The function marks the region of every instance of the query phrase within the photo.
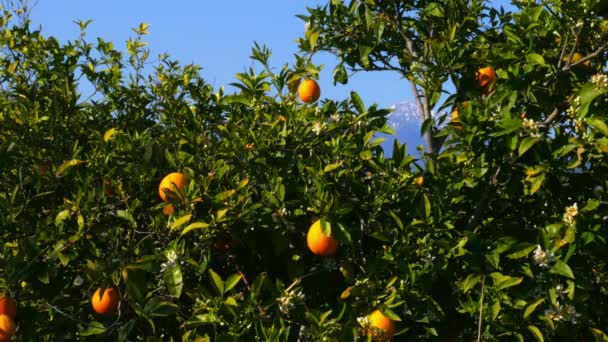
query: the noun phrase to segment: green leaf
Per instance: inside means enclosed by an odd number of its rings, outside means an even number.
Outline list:
[[[537,64],[543,66],[545,65],[545,61],[542,55],[534,53],[531,53],[527,55],[527,58],[528,62],[535,64]]]
[[[319,34],[320,36],[320,31],[315,31],[308,34],[308,40],[310,44],[311,51],[314,51],[318,40]]]
[[[348,75],[346,69],[342,63],[339,63],[334,69],[333,73],[334,85],[337,83],[344,84],[348,83]]]
[[[608,127],[602,120],[595,118],[589,118],[585,120],[588,124],[592,126],[595,130],[599,132],[603,135],[608,137]]]
[[[186,227],[181,233],[181,237],[182,236],[192,231],[197,229],[201,229],[209,227],[209,224],[204,222],[194,222]]]
[[[133,269],[129,267],[122,270],[122,276],[125,281],[127,292],[127,294],[131,297],[137,302],[144,300],[147,286],[146,272],[138,269]]]
[[[234,298],[235,297],[230,296],[226,298],[223,304],[228,306],[237,307],[238,307],[238,303],[237,302]]]
[[[373,152],[370,150],[365,150],[361,152],[360,151],[359,157],[363,160],[371,160],[373,157]]]
[[[174,266],[166,268],[164,272],[164,282],[167,288],[170,295],[174,297],[179,298],[181,294],[183,287],[183,278],[182,274],[181,269],[178,265],[174,265]]]
[[[594,210],[599,206],[601,202],[599,200],[591,199],[587,202],[587,204],[580,210],[583,212],[589,212]]]
[[[178,312],[178,306],[173,303],[165,301],[160,297],[155,296],[149,299],[146,303],[143,310],[150,317],[165,317],[173,315]]]
[[[215,272],[211,269],[208,270],[209,274],[212,280],[212,283],[220,295],[223,295],[225,292],[225,286],[223,281],[221,277]]]
[[[598,329],[594,328],[591,328],[592,333],[593,333],[596,340],[596,342],[608,342],[608,335],[607,335],[602,331]]]
[[[178,228],[189,222],[191,220],[192,216],[191,214],[187,214],[189,215],[185,215],[177,219],[171,224],[170,229],[171,230],[173,230]]]
[[[499,300],[498,300],[492,305],[491,310],[492,316],[492,320],[495,320],[498,316],[501,310],[501,305]]]
[[[356,92],[352,91],[350,94],[351,96],[351,101],[353,104],[353,105],[359,114],[362,114],[366,111],[361,98],[360,97]]]
[[[494,279],[494,285],[498,290],[518,285],[519,284],[523,281],[523,277],[513,277],[505,275],[500,274],[502,273],[496,272],[494,272],[489,275]]]
[[[464,293],[468,292],[471,289],[480,281],[481,277],[481,275],[475,274],[469,274],[462,283],[461,286],[463,290]]]
[[[544,340],[543,336],[541,332],[536,326],[530,325],[527,327],[530,332],[531,332],[535,339],[539,342],[544,342]]]
[[[326,173],[330,172],[337,169],[343,165],[343,163],[341,160],[340,162],[329,164],[325,166],[323,172]]]
[[[537,307],[543,303],[544,303],[545,299],[543,298],[539,298],[527,307],[524,312],[523,317],[525,319],[527,319],[534,311]]]
[[[236,190],[232,189],[230,189],[225,191],[224,191],[216,195],[215,198],[218,201],[223,201],[236,194]]]
[[[327,220],[324,218],[319,219],[322,232],[327,236],[331,236],[332,234],[332,230],[331,223]]]
[[[571,279],[575,279],[574,275],[569,265],[564,262],[561,260],[557,260],[553,267],[549,270],[549,273],[560,275]]]
[[[368,69],[370,65],[369,59],[369,55],[373,49],[375,47],[374,46],[366,44],[359,44],[360,64],[366,69]]]
[[[424,209],[425,217],[428,218],[430,217],[431,213],[431,204],[429,199],[427,195],[425,194],[423,194],[424,205]]]
[[[518,152],[518,156],[521,156],[540,140],[539,138],[526,137],[521,141]]]
[[[536,245],[532,244],[528,244],[526,243],[527,246],[518,250],[518,251],[506,255],[507,258],[513,259],[517,259],[522,258],[528,256],[528,254],[536,248]]]
[[[69,217],[70,213],[70,211],[66,209],[58,213],[55,218],[55,226],[58,227],[62,225],[65,220]]]
[[[237,273],[236,273],[229,276],[224,285],[225,285],[225,292],[227,292],[230,290],[239,283],[242,278],[241,274]]]
[[[75,159],[67,161],[66,161],[61,164],[57,169],[56,172],[56,176],[58,177],[62,175],[65,172],[73,167],[81,164],[86,163],[86,161]]]
[[[105,327],[102,323],[95,321],[91,322],[90,322],[85,330],[79,333],[80,336],[90,336],[97,335],[105,333],[107,329]]]
[[[116,215],[117,217],[122,219],[126,221],[131,223],[133,226],[137,226],[137,224],[135,220],[131,214],[128,211],[124,210],[117,210]]]
[[[236,103],[242,104],[246,106],[251,106],[251,102],[252,98],[250,96],[240,95],[229,95],[222,98],[221,103],[225,105]]]

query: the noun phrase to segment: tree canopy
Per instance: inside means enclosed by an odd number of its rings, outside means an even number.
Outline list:
[[[512,10],[496,9],[487,1],[330,0],[300,16],[308,25],[298,42],[302,53],[278,69],[271,63],[270,48],[255,44],[251,51],[256,67],[235,75],[234,94],[207,84],[197,65],[183,64],[165,55],[152,63],[144,40],[150,27],[142,22],[122,52],[105,39],[86,37],[87,22],[79,22],[82,35],[65,43],[34,28],[22,7],[4,8],[0,20],[0,298],[13,298],[17,315],[0,306],[0,334],[7,334],[6,321],[16,324],[15,340],[136,340],[211,341],[496,340],[608,340],[608,248],[608,157],[607,5],[598,1],[516,1]],[[384,154],[379,133],[394,133],[386,121],[390,110],[363,103],[356,91],[346,99],[297,100],[299,80],[318,77],[321,66],[310,62],[319,51],[328,51],[338,58],[333,81],[345,84],[355,72],[381,71],[398,72],[416,96],[427,144],[421,157],[408,156],[405,146],[395,140],[391,157]]]

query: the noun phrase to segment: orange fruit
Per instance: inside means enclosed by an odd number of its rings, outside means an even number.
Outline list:
[[[298,89],[298,95],[302,102],[306,103],[310,103],[314,102],[318,100],[320,96],[320,88],[316,81],[312,79],[308,78],[302,81]]]
[[[91,303],[93,308],[96,313],[109,316],[114,315],[117,309],[120,298],[118,292],[115,288],[111,287],[106,289],[102,292],[102,288],[98,288],[91,298]]]
[[[325,235],[322,229],[321,224],[321,220],[318,220],[312,224],[307,234],[307,244],[311,252],[316,255],[321,256],[333,256],[337,251],[338,246],[338,242],[335,236],[329,236]]]
[[[496,81],[497,77],[495,72],[493,68],[489,66],[487,67],[481,68],[477,71],[476,76],[476,78],[480,87],[487,87],[487,86],[492,84]]]
[[[377,328],[375,329],[368,329],[367,334],[376,337],[383,337],[383,339],[388,339],[392,338],[396,331],[396,329],[394,321],[384,315],[380,310],[376,309],[368,317],[370,327]],[[378,331],[379,330],[383,331],[383,334],[379,334]]]
[[[459,114],[458,109],[459,108],[455,107],[452,113],[452,115],[451,122],[455,124],[460,122],[459,119]]]
[[[2,314],[0,314],[0,341],[10,341],[16,331],[16,325],[14,321],[10,316]]]
[[[572,56],[571,64],[573,64],[577,62],[584,57],[583,55],[578,52],[575,52]],[[587,67],[588,67],[591,65],[591,61],[589,60],[586,60],[581,64]],[[567,62],[569,57],[570,56],[564,56],[563,59],[564,62]]]
[[[167,195],[172,196],[171,192],[178,192],[182,190],[185,185],[187,185],[187,181],[185,176],[183,173],[175,172],[169,174],[163,178],[159,186],[159,194],[162,200],[166,202],[168,200]]]
[[[17,306],[14,300],[7,296],[0,296],[0,315],[6,315],[14,319],[16,315]]]
[[[168,205],[163,208],[162,213],[166,216],[170,216],[174,214],[175,209],[173,205]]]
[[[424,180],[423,176],[419,176],[419,177],[414,178],[414,184],[415,184],[420,187],[423,185],[424,181]]]

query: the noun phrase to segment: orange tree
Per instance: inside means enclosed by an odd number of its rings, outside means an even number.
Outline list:
[[[101,38],[88,40],[85,22],[80,22],[81,36],[64,44],[35,30],[17,11],[4,10],[0,19],[0,292],[16,301],[16,340],[73,340],[80,337],[101,340],[329,340],[436,339],[569,339],[573,340],[608,339],[602,330],[608,325],[606,283],[606,178],[608,142],[606,121],[606,23],[596,2],[524,2],[513,12],[497,11],[478,1],[404,2],[392,1],[336,1],[309,11],[306,37],[300,40],[303,51],[330,50],[343,62],[334,72],[335,81],[347,82],[347,70],[390,70],[402,73],[418,96],[428,145],[422,161],[406,154],[404,146],[395,141],[391,158],[384,155],[377,133],[392,133],[386,122],[388,111],[364,104],[355,92],[348,99],[302,104],[295,93],[299,79],[318,78],[319,70],[305,55],[274,73],[269,63],[270,50],[256,45],[251,52],[258,67],[236,75],[235,95],[207,85],[197,65],[183,65],[163,55],[152,68],[144,40],[149,26],[141,24],[122,52]],[[91,304],[94,293],[112,287],[111,315],[98,315]],[[310,228],[332,251],[314,254],[306,238]],[[485,83],[475,72],[490,65],[498,77]],[[448,114],[430,114],[458,107],[458,122],[443,124]],[[457,90],[439,105],[446,80],[455,83]],[[161,186],[162,179],[176,171],[183,176]]]
[[[299,43],[305,52],[328,51],[339,59],[334,74],[334,82],[347,83],[349,72],[370,71],[396,72],[409,82],[423,122],[422,131],[426,138],[424,190],[415,204],[426,208],[423,217],[412,208],[393,207],[407,235],[403,236],[394,229],[384,250],[409,268],[410,272],[393,274],[408,283],[402,293],[404,304],[395,308],[408,332],[403,335],[420,338],[438,334],[444,338],[490,340],[508,337],[523,340],[535,339],[606,340],[606,292],[607,158],[608,129],[606,118],[608,20],[605,1],[513,1],[510,11],[492,8],[489,1],[353,1],[329,1],[300,17],[308,23],[306,33]],[[433,305],[418,307],[412,299],[429,298]],[[456,118],[447,124],[453,111]],[[395,192],[395,196],[408,196],[402,192]]]

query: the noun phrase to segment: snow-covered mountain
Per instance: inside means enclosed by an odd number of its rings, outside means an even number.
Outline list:
[[[388,107],[393,110],[388,116],[388,123],[396,132],[396,137],[382,135],[388,139],[381,145],[385,151],[385,155],[388,156],[392,155],[393,140],[396,138],[401,143],[407,144],[407,150],[409,154],[417,155],[418,153],[416,147],[423,144],[423,139],[420,134],[422,121],[417,107],[414,102],[402,102]]]

